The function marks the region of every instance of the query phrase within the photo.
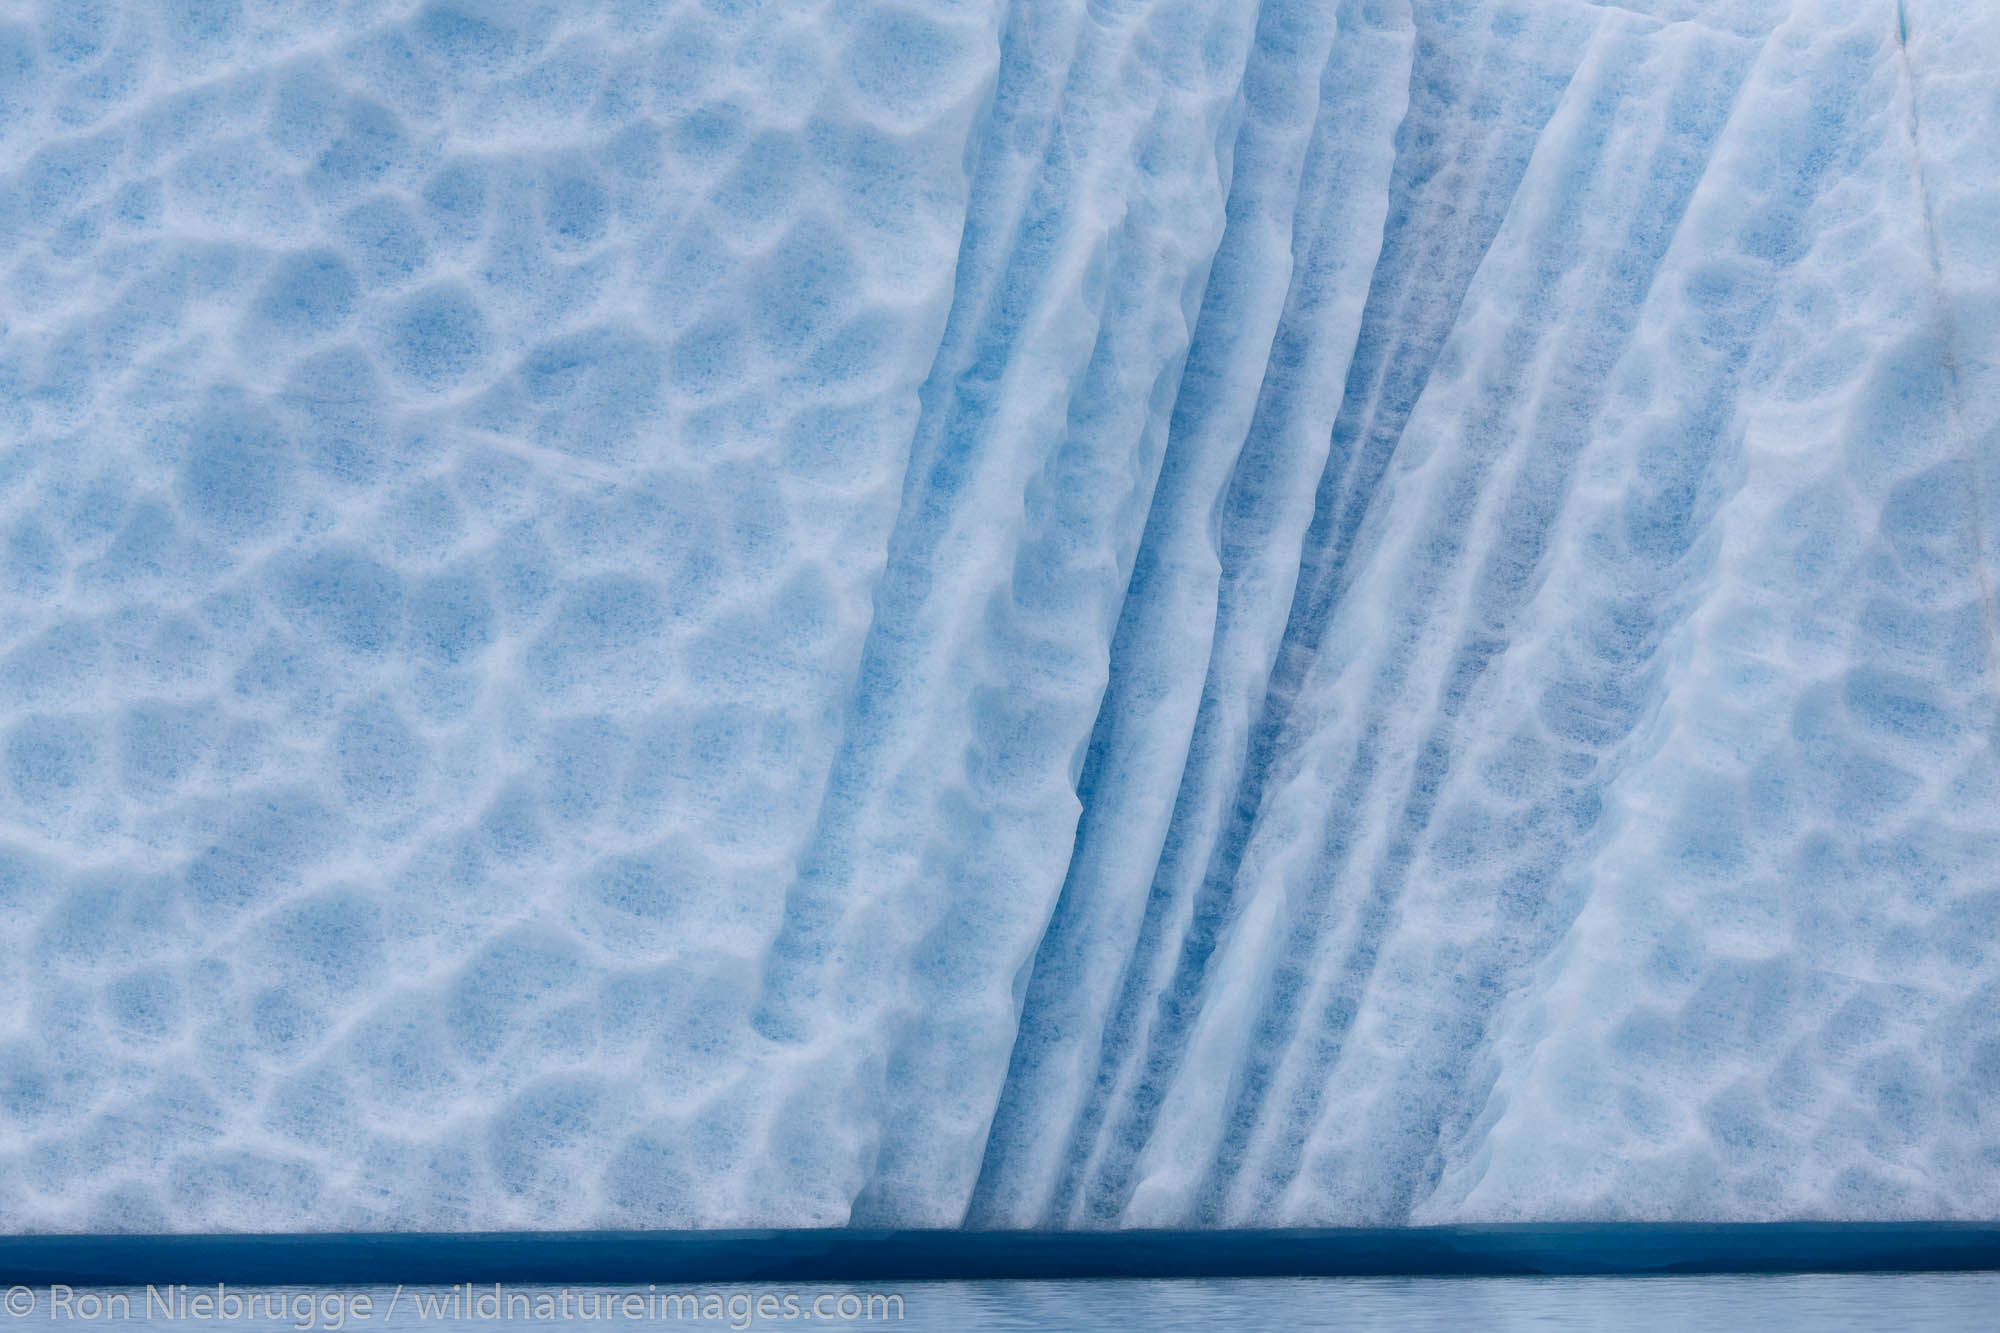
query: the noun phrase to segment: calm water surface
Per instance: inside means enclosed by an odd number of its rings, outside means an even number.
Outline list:
[[[735,1285],[389,1287],[228,1287],[226,1313],[217,1313],[214,1287],[130,1288],[15,1287],[6,1293],[5,1323],[24,1333],[108,1326],[202,1331],[333,1330],[350,1333],[395,1329],[438,1333],[617,1326],[624,1329],[875,1328],[956,1333],[960,1330],[1369,1330],[1727,1330],[1756,1333],[1784,1330],[2000,1330],[2000,1273],[1666,1277],[1213,1279],[927,1282],[861,1286]]]

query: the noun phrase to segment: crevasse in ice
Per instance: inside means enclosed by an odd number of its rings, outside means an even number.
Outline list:
[[[474,3],[51,0],[0,7],[0,1221],[5,1231],[871,1225],[1276,1225],[1517,1219],[2000,1216],[2000,11],[1954,0],[749,0]]]

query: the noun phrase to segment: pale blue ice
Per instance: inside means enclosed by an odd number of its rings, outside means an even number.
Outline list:
[[[0,1232],[822,1225],[1222,1226],[1556,1219],[2000,1218],[2000,9],[1964,0],[126,0],[0,0]]]

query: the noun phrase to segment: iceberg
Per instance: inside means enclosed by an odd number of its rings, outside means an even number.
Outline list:
[[[0,1233],[792,1227],[1213,1228],[1549,1220],[2000,1219],[2000,10],[1948,0],[434,0],[43,0],[0,19]]]

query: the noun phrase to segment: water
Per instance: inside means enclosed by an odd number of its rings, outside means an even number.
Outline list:
[[[1363,1330],[1688,1330],[1753,1327],[1759,1330],[1948,1330],[1991,1328],[2000,1302],[2000,1273],[1672,1277],[1190,1279],[907,1283],[895,1286],[504,1287],[499,1298],[528,1313],[493,1319],[452,1305],[453,1288],[230,1288],[255,1309],[234,1319],[183,1313],[187,1290],[156,1288],[150,1313],[144,1288],[76,1288],[61,1297],[69,1313],[51,1310],[49,1289],[36,1287],[33,1312],[11,1320],[18,1333],[67,1330],[82,1322],[197,1330],[323,1330],[407,1327],[442,1333],[524,1324],[551,1329],[621,1322],[701,1329],[793,1326],[810,1322],[893,1327],[913,1333],[1006,1330]],[[698,1300],[692,1314],[667,1302],[683,1293]],[[627,1297],[639,1301],[636,1318],[621,1313]],[[542,1319],[533,1312],[544,1301],[560,1312]]]

